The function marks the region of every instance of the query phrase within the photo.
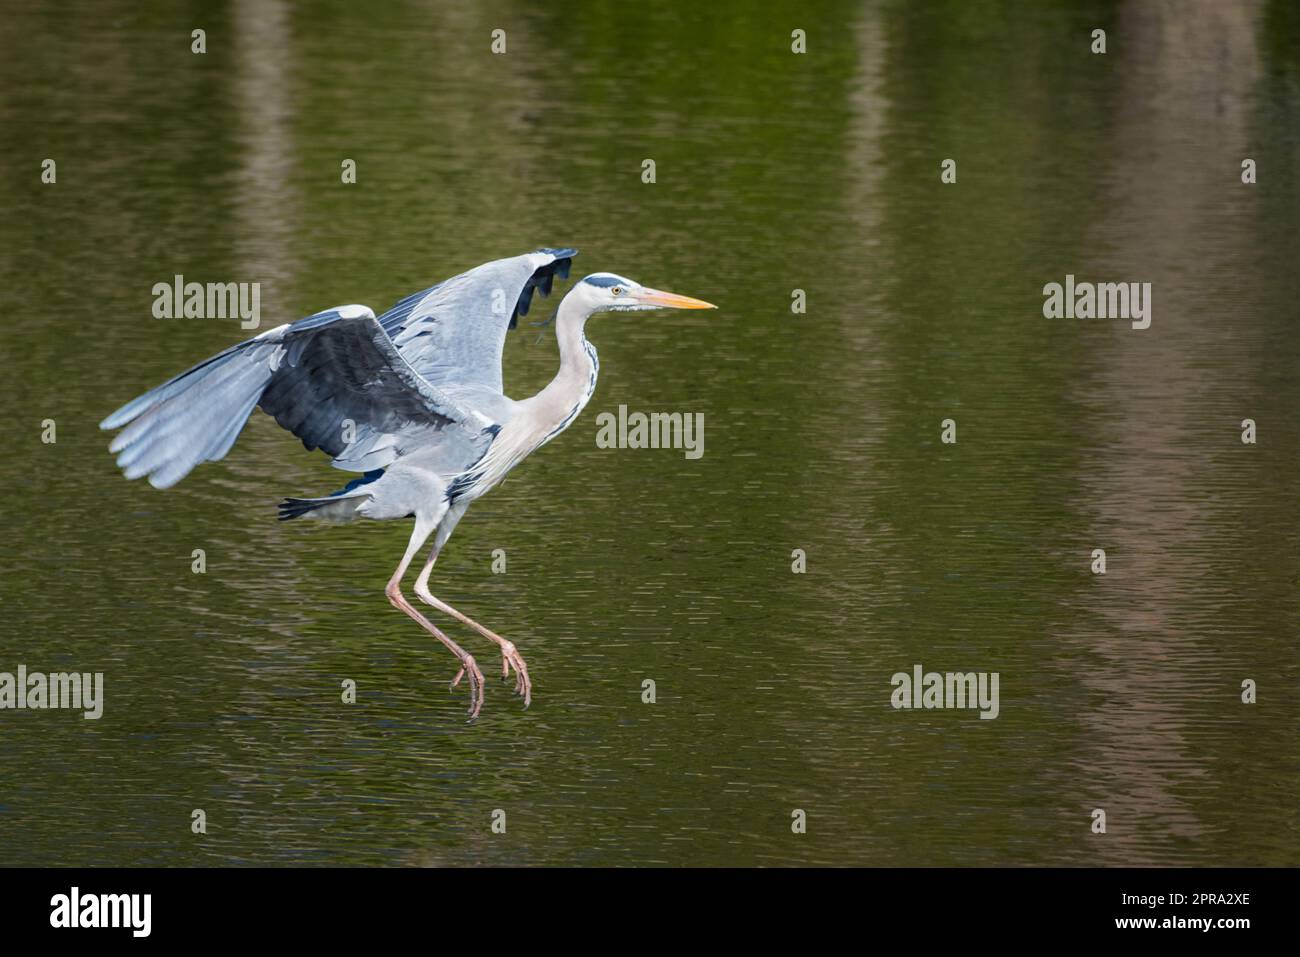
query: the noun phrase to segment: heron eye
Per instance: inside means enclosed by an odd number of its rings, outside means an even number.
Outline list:
[[[614,296],[621,296],[625,290],[620,286],[614,286],[611,291]]]

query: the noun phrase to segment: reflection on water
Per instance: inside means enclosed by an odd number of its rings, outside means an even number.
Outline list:
[[[1294,864],[1296,581],[1296,278],[1300,20],[1286,3],[1094,2],[1025,12],[1022,4],[837,4],[811,9],[505,8],[489,17],[456,6],[236,5],[207,22],[209,53],[189,53],[191,18],[110,3],[73,22],[21,4],[0,44],[5,169],[30,172],[56,157],[58,184],[13,174],[0,185],[10,445],[0,586],[0,668],[103,670],[108,702],[98,723],[64,712],[0,712],[0,838],[4,863],[772,864]],[[279,497],[337,488],[338,475],[259,415],[231,454],[165,494],[120,479],[95,423],[124,400],[244,335],[235,322],[151,319],[155,281],[260,281],[265,326],[348,301],[382,308],[403,294],[487,259],[560,242],[581,247],[581,272],[609,269],[719,303],[720,311],[597,318],[588,330],[602,357],[601,384],[586,417],[472,509],[437,568],[442,597],[519,642],[537,685],[528,713],[497,685],[478,724],[463,725],[463,694],[447,694],[453,661],[383,600],[381,588],[407,541],[403,524],[316,528],[273,520]],[[914,666],[1001,673],[1001,717],[889,709],[890,675]],[[1154,323],[1143,333],[1118,323],[1042,319],[1041,288],[1065,277],[1153,283]],[[706,455],[596,448],[594,414],[618,408],[704,413]],[[506,345],[507,388],[526,396],[554,373],[555,346],[527,327]],[[809,31],[809,55],[788,53],[789,22]],[[1111,36],[1105,58],[1086,52],[1094,26]],[[489,53],[490,30],[505,24],[509,53]],[[958,184],[939,184],[939,161],[957,158]],[[1260,683],[1259,705],[1239,703],[1243,678]],[[938,442],[942,418],[958,421],[958,445]],[[1259,444],[1240,443],[1241,419],[1258,422]],[[208,835],[189,833],[193,808],[208,812]],[[1259,166],[1257,187],[1238,180],[1243,157]],[[1108,834],[1090,834],[1092,809],[1106,809]],[[495,808],[507,811],[508,837],[488,830]],[[807,551],[808,574],[790,574],[792,549]],[[44,418],[57,420],[58,444],[39,443]],[[358,704],[339,704],[343,680],[357,681]],[[792,809],[808,812],[808,834],[791,834]],[[345,158],[357,160],[357,185],[338,181]],[[1107,550],[1107,575],[1088,573],[1097,547]],[[807,291],[808,313],[790,314],[794,288]],[[206,550],[207,575],[190,573],[193,549]],[[658,183],[640,183],[645,157],[656,159]],[[495,548],[507,551],[508,574],[490,573]]]

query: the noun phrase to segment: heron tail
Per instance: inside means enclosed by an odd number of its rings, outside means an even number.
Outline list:
[[[349,521],[356,517],[356,509],[364,501],[370,498],[369,492],[360,495],[344,496],[330,496],[322,498],[287,498],[279,503],[279,520],[284,521],[305,516],[339,522]]]
[[[369,490],[355,494],[349,494],[377,480],[384,475],[384,468],[370,471],[346,484],[343,488],[326,497],[310,498],[287,498],[279,504],[279,520],[289,520],[313,513],[312,517],[336,521],[348,521],[356,517],[356,508],[366,499],[372,497]]]
[[[273,373],[267,363],[250,361],[243,348],[246,342],[218,354],[126,404],[101,422],[100,429],[122,429],[109,446],[128,480],[146,476],[155,488],[167,488],[177,483],[201,462],[219,460],[227,454],[261,397]]]

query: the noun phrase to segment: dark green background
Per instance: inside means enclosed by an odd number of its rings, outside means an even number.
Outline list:
[[[49,4],[9,0],[0,37],[0,281],[4,406],[0,669],[105,671],[107,703],[98,723],[68,711],[0,712],[0,864],[1297,864],[1297,525],[1300,16],[1291,2],[577,3]],[[446,693],[454,662],[381,595],[410,531],[405,523],[334,528],[274,521],[279,497],[337,489],[341,476],[258,413],[232,453],[165,494],[120,478],[96,423],[125,400],[246,335],[233,320],[153,320],[151,285],[171,280],[261,282],[263,328],[352,301],[375,308],[485,260],[564,243],[582,248],[576,274],[606,269],[719,304],[717,313],[657,313],[593,319],[602,382],[585,416],[470,512],[438,566],[434,591],[519,643],[537,685],[529,712],[492,680],[483,718],[467,727],[464,692]],[[891,710],[889,677],[913,666],[1001,673],[1001,716]],[[1043,319],[1041,287],[1065,278],[1153,283],[1153,325]],[[617,409],[704,412],[706,455],[596,448],[594,414]],[[525,397],[554,374],[555,344],[527,325],[506,344],[506,390]],[[941,419],[958,421],[958,445],[939,444]],[[1093,547],[1109,553],[1105,577],[1088,572]],[[1258,185],[1240,184],[1242,158],[1258,161]],[[358,184],[339,184],[342,159],[358,161]],[[1242,679],[1259,682],[1259,704],[1239,702]],[[790,574],[791,549],[807,550],[808,574]],[[1108,30],[1108,54],[1088,52],[1095,27]],[[790,53],[791,29],[807,30],[808,54]],[[208,574],[190,573],[191,549],[207,550]],[[57,185],[39,183],[43,158],[57,160]],[[791,809],[807,810],[808,834],[791,834]],[[359,703],[339,703],[344,678],[358,681]],[[790,314],[792,289],[807,290],[807,315]],[[489,832],[492,809],[507,810],[508,834]],[[191,809],[207,811],[208,834],[190,833]],[[452,627],[488,666],[487,643]],[[507,30],[507,55],[489,53],[494,28]],[[957,185],[939,183],[946,157],[958,160]],[[1258,445],[1239,441],[1245,417],[1258,422]],[[1096,807],[1108,811],[1108,834],[1089,833]],[[490,574],[494,548],[507,551],[508,574]],[[189,52],[196,27],[207,29],[207,55]],[[58,444],[40,443],[45,418],[57,420]],[[640,703],[644,679],[657,681],[658,703]],[[644,158],[657,161],[657,184],[640,182]]]

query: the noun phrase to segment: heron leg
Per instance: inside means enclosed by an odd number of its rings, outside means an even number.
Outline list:
[[[427,604],[463,623],[499,646],[502,654],[502,681],[507,680],[512,666],[515,670],[516,678],[515,693],[524,696],[525,709],[531,704],[531,684],[526,663],[513,644],[436,597],[429,590],[428,583],[431,572],[438,555],[438,548],[435,546],[414,585],[415,594]]]
[[[432,530],[432,525],[418,519],[410,543],[402,560],[385,588],[385,593],[390,603],[421,625],[454,654],[460,662],[460,669],[449,686],[454,689],[464,676],[468,674],[471,697],[468,720],[473,721],[478,715],[484,700],[484,681],[483,676],[473,657],[439,629],[407,601],[401,590],[401,580],[408,568],[413,557]]]

